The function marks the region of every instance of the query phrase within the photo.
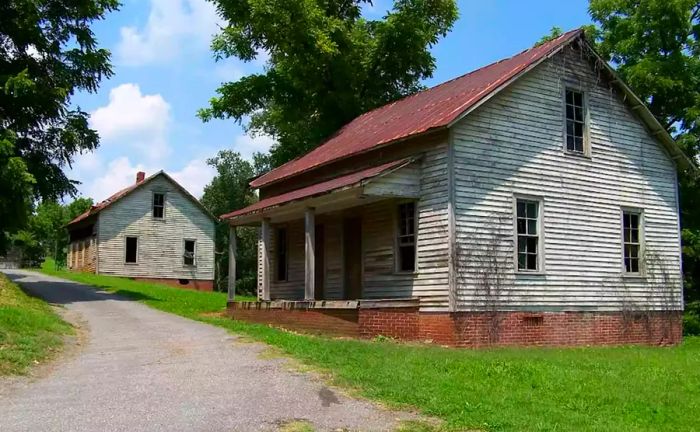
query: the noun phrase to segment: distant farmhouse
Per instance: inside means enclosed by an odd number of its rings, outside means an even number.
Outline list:
[[[137,174],[135,183],[96,205],[70,222],[67,226],[70,236],[70,242],[67,257],[68,267],[73,270],[162,282],[176,286],[201,290],[212,290],[214,277],[214,252],[215,220],[199,201],[168,175],[161,171],[149,177],[142,172]]]
[[[496,63],[363,114],[344,126],[316,149],[253,180],[250,186],[259,189],[260,202],[221,217],[232,226],[260,226],[258,302],[229,302],[233,318],[338,334],[371,337],[378,335],[450,345],[676,343],[681,339],[682,282],[677,181],[677,169],[695,169],[658,121],[587,42],[582,31],[576,30]],[[235,256],[235,242],[231,242],[231,256]]]

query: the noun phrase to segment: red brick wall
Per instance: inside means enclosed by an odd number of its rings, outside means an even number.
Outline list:
[[[269,308],[241,308],[232,305],[240,305],[235,302],[229,305],[228,313],[233,319],[263,324],[268,324],[291,330],[314,334],[325,334],[336,336],[359,337],[360,333],[358,323],[358,309],[295,309]]]
[[[241,308],[240,303],[229,304],[229,314],[235,319],[273,325],[302,332],[340,336],[370,338],[380,335],[408,341],[418,341],[458,347],[480,347],[496,345],[545,346],[646,344],[659,345],[680,343],[682,336],[681,312],[621,313],[571,312],[503,312],[494,314],[480,312],[440,313],[420,313],[417,307],[350,309],[296,309],[292,306],[283,308],[268,308],[265,303],[258,303],[256,307]]]
[[[419,332],[419,314],[418,307],[404,307],[400,308],[385,308],[359,309],[359,322],[360,336],[366,338],[371,338],[380,335],[405,340],[415,340]]]
[[[139,281],[150,282],[169,285],[175,287],[180,288],[191,289],[201,291],[213,291],[213,280],[203,280],[187,279],[188,282],[185,284],[181,284],[179,279],[155,278],[140,278],[133,278]]]

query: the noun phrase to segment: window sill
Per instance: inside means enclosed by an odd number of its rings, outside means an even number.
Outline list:
[[[165,218],[152,217],[152,220],[161,222],[165,222]]]
[[[420,273],[417,271],[394,271],[392,274],[396,276],[416,276]]]
[[[124,264],[128,266],[135,266],[139,264],[138,262],[125,262]]]
[[[546,273],[542,271],[515,271],[515,276],[519,278],[521,278],[530,276],[539,278],[542,277],[546,276]]]
[[[621,275],[623,279],[635,279],[646,280],[646,275],[641,273],[627,273],[623,272]]]
[[[592,156],[591,155],[584,152],[585,153],[573,152],[575,151],[564,150],[564,152],[563,152],[565,156],[587,160],[592,160]]]

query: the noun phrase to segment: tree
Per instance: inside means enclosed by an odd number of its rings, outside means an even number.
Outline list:
[[[271,151],[271,166],[277,166],[313,148],[356,116],[421,89],[420,81],[431,76],[435,66],[435,60],[429,49],[450,30],[457,17],[455,0],[395,0],[391,11],[381,20],[370,20],[362,17],[362,6],[372,3],[368,0],[306,0],[290,1],[268,0],[212,0],[228,24],[214,40],[213,49],[218,59],[234,56],[246,61],[253,60],[263,52],[270,53],[265,72],[246,76],[237,81],[223,84],[208,108],[200,110],[199,116],[206,121],[213,118],[232,118],[239,122],[250,119],[247,127],[249,134],[269,134],[278,141]]]
[[[99,141],[97,133],[88,127],[88,114],[77,108],[71,108],[71,98],[76,91],[95,92],[102,77],[112,76],[108,50],[99,49],[90,25],[95,21],[103,19],[106,13],[117,8],[117,0],[5,0],[0,3],[0,181],[0,237],[4,237],[4,233],[22,226],[31,210],[31,203],[37,198],[51,200],[76,193],[75,183],[67,178],[62,168],[71,164],[76,153],[95,150]]]
[[[256,202],[257,198],[248,185],[255,172],[253,166],[237,153],[229,150],[223,150],[218,153],[216,157],[210,159],[206,162],[216,169],[217,173],[210,183],[204,188],[202,203],[215,217]],[[241,227],[237,229],[237,292],[251,294],[255,291],[257,253],[257,229]],[[228,262],[229,226],[226,222],[217,223],[216,234],[216,275],[217,287],[221,290],[225,290],[228,273]]]
[[[598,51],[615,67],[622,78],[647,104],[654,115],[663,124],[689,156],[697,161],[700,148],[700,3],[696,0],[590,0],[590,14],[599,27],[595,36]],[[696,176],[682,171],[680,178],[681,212],[686,301],[700,300],[700,184]]]

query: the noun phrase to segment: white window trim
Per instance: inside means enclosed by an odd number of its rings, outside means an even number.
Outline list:
[[[561,96],[562,110],[562,129],[563,143],[562,148],[565,155],[576,156],[580,157],[591,158],[590,121],[589,96],[588,92],[579,85],[571,83],[564,83]],[[569,150],[567,146],[567,138],[566,91],[568,90],[576,91],[582,93],[583,97],[584,122],[583,139],[583,153]]]
[[[155,191],[152,191],[151,210],[150,208],[151,214],[151,219],[160,221],[164,221],[166,218],[166,213],[167,193],[164,191],[153,190]],[[160,218],[154,216],[155,202],[155,195],[158,194],[163,195],[163,216],[164,217]]]
[[[183,261],[182,262],[183,266],[190,268],[193,267],[197,267],[197,239],[187,238],[183,239],[182,246],[183,247],[182,252],[183,250],[182,257]],[[186,264],[185,261],[186,244],[189,240],[190,241],[194,243],[193,252],[193,263],[191,264]]]
[[[418,229],[419,225],[418,214],[419,216],[418,205],[418,200],[401,200],[396,203],[393,212],[393,226],[394,248],[394,274],[403,274],[414,275],[418,274],[418,244],[419,234]],[[399,235],[399,231],[400,205],[409,203],[414,203],[414,246],[415,250],[414,257],[414,270],[400,270],[399,243],[398,239]]]
[[[140,236],[134,235],[125,235],[124,238],[124,264],[127,265],[135,265],[139,264],[139,258],[140,240]],[[134,262],[127,262],[126,258],[127,254],[127,239],[129,238],[136,238],[136,261]]]
[[[645,254],[645,220],[644,209],[637,207],[621,206],[619,219],[620,227],[620,244],[621,248],[620,261],[620,267],[622,276],[626,278],[642,278],[646,277],[646,267],[644,258]],[[639,272],[626,272],[625,258],[624,223],[624,213],[631,213],[639,215]]]
[[[513,267],[516,275],[544,275],[546,271],[545,260],[545,248],[544,211],[545,201],[542,196],[538,196],[522,194],[514,194],[512,204],[513,226]],[[517,218],[517,204],[518,200],[538,202],[538,219],[537,223],[538,235],[538,243],[537,270],[521,270],[518,266],[518,241]]]

